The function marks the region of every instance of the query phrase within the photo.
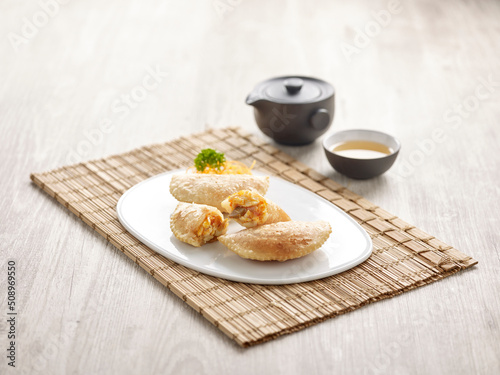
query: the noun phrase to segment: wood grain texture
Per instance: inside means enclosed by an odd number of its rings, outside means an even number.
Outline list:
[[[497,1],[406,1],[390,22],[348,61],[341,48],[343,42],[354,46],[357,33],[375,19],[372,12],[389,8],[386,1],[312,1],[306,2],[220,1],[228,6],[222,16],[213,3],[200,1],[183,2],[126,0],[119,2],[75,1],[65,4],[16,51],[9,41],[9,32],[21,35],[25,17],[31,20],[41,9],[38,2],[0,4],[0,66],[3,82],[0,88],[1,218],[1,262],[14,257],[18,263],[19,341],[18,370],[7,369],[5,359],[0,360],[0,372],[34,374],[181,373],[365,373],[426,374],[431,373],[492,374],[500,372],[500,284],[497,271],[500,264],[498,225],[500,173],[498,152],[500,108],[500,54],[498,50],[500,5]],[[276,146],[361,195],[479,260],[479,266],[453,277],[248,350],[239,348],[191,309],[30,183],[28,174],[61,166],[73,161],[97,158],[203,129],[236,125],[257,133],[250,108],[242,102],[256,81],[282,74],[309,74],[331,81],[337,89],[334,130],[353,128],[379,129],[395,134],[404,145],[398,162],[387,175],[368,181],[352,181],[332,171],[322,153],[320,142],[299,148]],[[138,94],[144,79],[159,67],[158,84],[135,102],[121,95]],[[5,319],[1,318],[1,341],[6,346]],[[483,81],[491,81],[488,91],[476,91]]]

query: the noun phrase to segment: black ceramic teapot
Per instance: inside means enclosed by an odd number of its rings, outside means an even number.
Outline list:
[[[256,121],[262,132],[272,138],[277,142],[288,145],[304,145],[312,142],[327,131],[332,122],[334,113],[334,87],[326,82],[315,78],[302,76],[287,76],[269,79],[258,84],[246,99],[246,103],[253,106]]]

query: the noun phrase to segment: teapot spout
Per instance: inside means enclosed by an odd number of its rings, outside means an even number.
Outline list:
[[[245,100],[246,104],[256,107],[257,107],[262,103],[266,101],[263,99],[258,95],[251,93],[250,93]]]

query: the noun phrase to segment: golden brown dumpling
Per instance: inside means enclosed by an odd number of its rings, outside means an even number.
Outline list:
[[[217,208],[221,211],[221,202],[230,195],[241,190],[252,189],[263,195],[266,193],[269,186],[269,176],[262,177],[250,175],[225,175],[203,174],[194,174],[183,174],[173,175],[170,185],[170,192],[178,201],[191,203],[206,204]]]
[[[197,247],[201,246],[208,242],[215,241],[219,235],[225,234],[227,230],[228,222],[219,210],[211,206],[180,202],[177,206],[170,218],[170,228],[175,237],[179,240]]]
[[[321,247],[331,234],[331,227],[329,223],[324,221],[309,222],[297,221],[289,221],[269,224],[268,224],[245,230],[232,234],[226,234],[219,237],[219,241],[226,246],[232,251],[244,258],[262,261],[274,260],[283,261],[304,256],[316,250]]]
[[[234,220],[243,226],[249,228],[260,225],[286,221],[291,221],[290,217],[276,204],[266,199],[256,191],[246,190],[242,190],[226,198],[221,204],[223,211],[229,213],[229,218]]]

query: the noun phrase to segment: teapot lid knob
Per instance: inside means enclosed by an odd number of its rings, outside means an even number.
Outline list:
[[[293,95],[294,94],[298,93],[301,89],[304,83],[304,81],[300,78],[289,78],[284,81],[284,84],[288,93]]]

